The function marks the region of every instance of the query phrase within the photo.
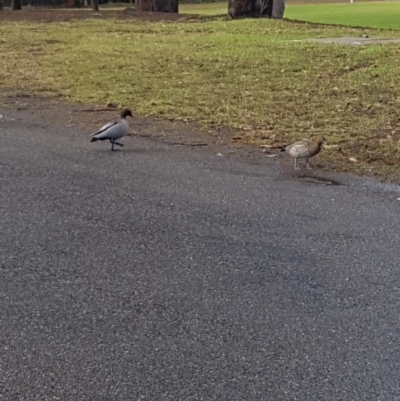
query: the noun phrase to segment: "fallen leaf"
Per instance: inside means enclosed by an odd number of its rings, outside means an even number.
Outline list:
[[[351,162],[356,163],[359,161],[354,157],[350,157],[349,160]]]

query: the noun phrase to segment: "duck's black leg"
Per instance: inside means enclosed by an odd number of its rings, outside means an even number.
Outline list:
[[[114,145],[115,141],[110,139],[110,143],[112,144],[111,150],[114,151]]]
[[[122,147],[124,146],[124,144],[114,141],[114,144],[118,145]]]

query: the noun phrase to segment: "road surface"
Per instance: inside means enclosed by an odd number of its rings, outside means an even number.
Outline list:
[[[395,193],[379,191],[356,180],[335,186],[302,183],[295,179],[281,179],[281,162],[274,159],[267,165],[252,165],[217,155],[217,150],[176,147],[141,138],[126,138],[122,152],[110,152],[108,143],[88,144],[88,130],[46,122],[25,112],[3,111],[0,121],[0,223],[0,308],[0,400],[124,401],[131,400],[160,401],[333,400],[400,400],[400,317],[399,202]]]

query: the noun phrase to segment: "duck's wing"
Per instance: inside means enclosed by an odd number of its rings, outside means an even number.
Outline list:
[[[294,142],[296,143],[293,143],[289,145],[288,144],[285,148],[285,150],[288,152],[292,151],[291,150],[299,145],[299,142]]]
[[[294,157],[301,157],[299,158],[305,157],[309,157],[310,151],[313,145],[312,141],[308,140],[303,140],[296,142],[289,146],[286,150],[289,153]]]
[[[303,140],[298,141],[291,144],[285,147],[286,152],[287,151],[290,151],[291,149],[298,148],[303,148],[311,145],[312,143],[313,142],[307,139],[303,139]]]
[[[100,130],[93,134],[91,134],[91,137],[94,137],[98,135],[104,134],[109,129],[113,127],[119,123],[115,122],[110,122],[108,123],[107,123],[103,126],[100,129]]]

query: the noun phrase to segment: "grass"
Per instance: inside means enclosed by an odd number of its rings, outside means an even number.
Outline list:
[[[300,5],[289,5],[285,11],[286,18],[317,23],[332,24],[339,24],[351,26],[363,26],[375,28],[390,29],[400,29],[400,1],[384,2],[361,2],[359,3],[355,0],[354,4],[346,3],[324,4]]]
[[[299,0],[294,0],[286,3],[285,18],[302,21],[329,24],[338,24],[352,26],[361,26],[374,28],[391,29],[400,29],[400,1],[377,1],[359,2],[355,0],[354,4],[350,4],[348,0],[338,3],[313,4],[316,0],[300,2]],[[203,4],[184,4],[180,6],[180,12],[187,13],[209,15],[215,15],[226,14],[227,10],[227,2]]]
[[[218,19],[206,22],[176,23],[146,23],[142,21],[92,20],[46,24],[3,22],[0,26],[0,85],[15,88],[30,88],[38,92],[45,91],[63,95],[72,102],[78,101],[103,105],[112,102],[131,107],[141,115],[157,115],[169,118],[198,121],[208,126],[222,125],[244,129],[243,142],[256,144],[278,144],[305,137],[324,135],[330,144],[340,144],[342,151],[325,150],[324,159],[341,170],[390,175],[397,171],[400,164],[400,94],[399,75],[400,46],[392,44],[364,47],[328,45],[289,41],[293,39],[369,34],[378,35],[375,31],[338,27],[325,27],[269,20],[251,20],[229,21]],[[379,32],[379,36],[396,36],[394,31]],[[357,163],[350,162],[349,157],[357,157]]]

